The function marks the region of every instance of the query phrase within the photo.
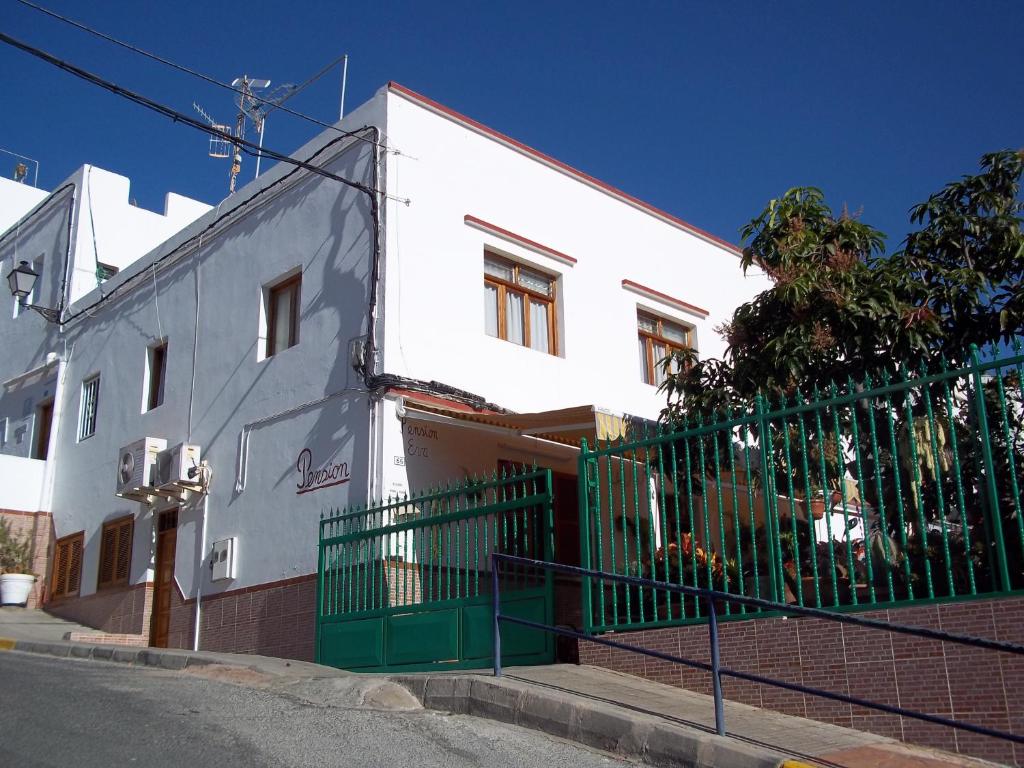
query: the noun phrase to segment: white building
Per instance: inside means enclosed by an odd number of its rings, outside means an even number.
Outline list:
[[[213,208],[169,194],[163,217],[129,205],[127,179],[87,166],[42,201],[0,183],[0,257],[4,276],[23,259],[41,275],[28,303],[56,310],[61,319],[52,323],[0,291],[0,512],[51,524],[55,543],[41,566],[48,609],[109,631],[139,635],[156,643],[309,658],[312,650],[317,521],[324,510],[411,491],[448,478],[493,471],[499,461],[536,462],[573,477],[576,448],[548,438],[598,434],[625,414],[655,419],[665,400],[651,383],[653,362],[673,342],[720,356],[723,343],[711,329],[768,284],[762,276],[742,277],[735,247],[399,85],[391,84],[293,156],[328,171],[332,178],[282,163]],[[195,445],[200,454],[182,462],[196,484],[209,479],[208,492],[140,496],[130,491],[145,454],[125,460],[123,448],[148,437],[160,446]],[[209,566],[211,547],[231,541],[233,562],[215,574]]]

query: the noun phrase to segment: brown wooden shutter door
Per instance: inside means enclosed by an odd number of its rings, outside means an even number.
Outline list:
[[[83,538],[79,537],[70,543],[69,571],[67,581],[67,593],[77,593],[80,587],[81,565]]]
[[[65,594],[67,591],[67,579],[69,562],[70,548],[66,542],[58,546],[55,560],[54,569],[55,576],[52,594],[56,596]]]
[[[118,532],[116,554],[115,560],[116,564],[115,572],[113,574],[113,579],[118,582],[127,581],[129,574],[131,556],[133,532],[133,521],[129,520],[117,528]]]
[[[119,531],[119,526],[112,526],[104,529],[101,544],[101,561],[99,567],[99,572],[98,581],[99,585],[104,585],[108,584],[113,580],[114,576],[115,555],[117,550],[117,542]]]

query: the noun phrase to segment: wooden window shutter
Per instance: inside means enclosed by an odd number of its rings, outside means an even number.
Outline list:
[[[132,548],[133,528],[133,520],[129,519],[119,527],[119,531],[116,555],[116,565],[113,576],[116,582],[127,582],[129,575]]]
[[[68,587],[67,594],[73,594],[78,593],[80,586],[82,555],[84,536],[81,535],[70,542],[70,551],[68,581]]]
[[[51,599],[75,594],[79,591],[84,540],[84,532],[56,541],[51,583]]]
[[[54,561],[54,577],[52,591],[53,596],[59,596],[67,593],[67,578],[70,550],[67,542],[57,545],[57,550]]]
[[[98,588],[113,586],[126,583],[129,577],[133,532],[133,517],[128,517],[105,524],[102,530],[100,560],[97,584]]]
[[[110,526],[103,529],[101,544],[101,554],[99,568],[98,585],[103,586],[111,583],[114,578],[114,560],[117,547],[116,545],[119,531],[119,527]]]

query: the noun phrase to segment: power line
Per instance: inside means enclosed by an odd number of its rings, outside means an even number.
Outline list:
[[[220,81],[215,78],[123,41],[94,28],[27,0],[16,0],[21,4],[104,40],[181,72],[200,79],[208,83],[233,92],[241,95],[241,90],[229,84]],[[353,132],[341,130],[333,125],[269,100],[250,94],[249,98],[263,103],[327,129],[335,131],[346,136],[354,136],[362,141],[378,143],[364,137],[358,136]],[[311,79],[307,84],[318,78],[342,59],[338,58]]]
[[[244,139],[216,129],[172,108],[134,92],[60,59],[42,50],[0,32],[0,41],[19,49],[88,82],[92,83],[171,119],[176,122],[181,122],[203,132],[233,143],[243,148],[248,154],[255,156],[260,152],[280,162],[286,163],[333,180],[373,196],[378,191],[358,182],[352,181],[319,167],[258,145]],[[350,137],[352,132],[340,132]]]

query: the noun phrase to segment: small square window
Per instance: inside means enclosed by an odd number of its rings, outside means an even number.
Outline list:
[[[555,277],[523,266],[490,253],[484,253],[484,290],[485,332],[489,335],[553,355],[557,355],[557,342],[555,303]]]
[[[83,440],[95,434],[98,408],[98,398],[100,386],[100,376],[96,375],[83,382],[81,394],[80,405],[79,440]]]
[[[147,370],[146,383],[147,387],[146,406],[145,410],[150,411],[163,404],[164,399],[168,345],[166,341],[148,349],[147,358]]]
[[[666,375],[663,363],[672,353],[692,348],[692,328],[666,319],[638,311],[637,317],[639,358],[643,383],[659,386],[665,381]]]
[[[299,340],[299,311],[301,287],[301,273],[272,287],[267,292],[267,318],[266,357],[272,356],[297,344]]]

